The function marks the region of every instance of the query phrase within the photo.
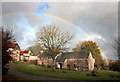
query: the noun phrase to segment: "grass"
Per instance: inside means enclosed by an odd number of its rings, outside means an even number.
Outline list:
[[[15,69],[20,72],[27,73],[25,74],[30,74],[39,76],[50,77],[65,79],[74,80],[119,80],[118,76],[119,76],[120,73],[118,72],[106,70],[98,70],[98,72],[99,76],[88,76],[86,75],[91,73],[90,71],[88,72],[80,71],[76,71],[64,69],[56,69],[55,72],[51,71],[53,69],[49,68],[40,66],[32,65],[34,64],[21,63],[20,65],[15,67],[14,69]]]

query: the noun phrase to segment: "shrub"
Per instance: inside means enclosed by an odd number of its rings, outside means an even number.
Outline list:
[[[115,71],[120,71],[120,61],[117,61],[113,63],[109,63],[109,69]]]
[[[13,62],[14,64],[18,64],[19,62],[14,59]]]
[[[103,63],[101,65],[101,70],[109,70],[109,66],[107,64]]]

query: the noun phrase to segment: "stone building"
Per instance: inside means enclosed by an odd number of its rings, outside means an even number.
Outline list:
[[[64,53],[60,56],[57,57],[56,62],[56,67],[61,69],[65,69],[80,70],[93,70],[94,68],[95,59],[93,58],[91,53],[87,53],[75,52],[67,52],[69,53]],[[52,58],[44,57],[40,57],[38,61],[39,66],[40,65],[50,66],[54,63],[53,62]]]
[[[94,68],[95,59],[93,58],[91,53],[87,53],[75,52],[67,52],[69,53],[65,53],[58,57],[56,61],[56,65],[61,68],[64,68],[78,70],[93,70]]]

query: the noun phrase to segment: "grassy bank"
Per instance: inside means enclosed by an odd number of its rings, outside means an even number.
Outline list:
[[[64,79],[77,80],[119,80],[118,76],[119,76],[120,73],[119,72],[104,70],[98,70],[98,76],[87,76],[87,74],[91,74],[91,72],[76,71],[64,69],[56,69],[55,72],[51,70],[53,69],[45,67],[39,66],[38,66],[31,64],[23,63],[19,65],[14,68],[15,69],[20,72],[27,73],[25,74],[30,74],[40,76],[49,77],[60,78]]]

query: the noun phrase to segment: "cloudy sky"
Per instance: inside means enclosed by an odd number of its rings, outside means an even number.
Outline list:
[[[118,33],[118,3],[116,2],[3,2],[2,5],[2,25],[6,28],[12,29],[14,33],[17,41],[20,46],[23,50],[30,46],[35,44],[35,35],[38,30],[44,25],[44,26],[49,25],[55,25],[64,31],[68,31],[73,34],[74,34],[74,38],[71,40],[71,44],[68,45],[69,48],[70,46],[70,52],[72,48],[76,46],[77,43],[82,41],[89,40],[91,39],[87,37],[80,31],[73,26],[72,25],[55,18],[55,17],[52,16],[56,16],[64,19],[70,22],[86,32],[101,48],[109,59],[111,59],[116,60],[117,58],[114,53],[114,50],[112,46],[114,41],[114,38],[117,37]],[[47,14],[51,16],[48,16],[44,15],[45,12]]]

